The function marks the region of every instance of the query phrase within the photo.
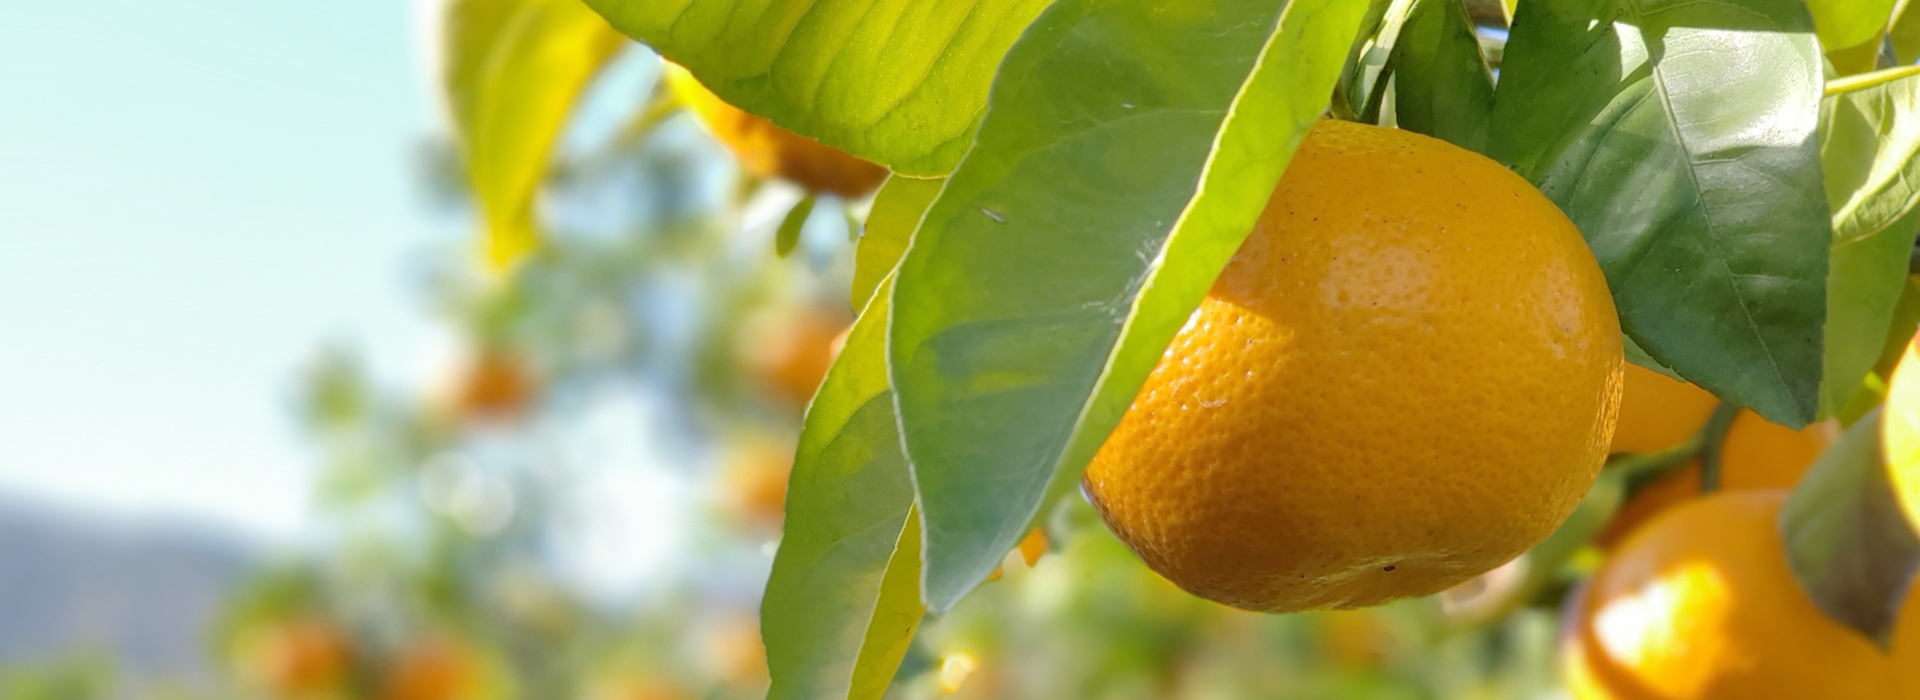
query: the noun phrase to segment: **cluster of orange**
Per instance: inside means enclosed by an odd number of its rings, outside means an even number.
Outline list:
[[[1693,462],[1635,493],[1597,542],[1608,551],[1606,561],[1571,604],[1563,653],[1570,690],[1581,700],[1633,700],[1667,698],[1920,698],[1920,596],[1908,595],[1890,650],[1884,651],[1859,634],[1841,626],[1816,607],[1790,573],[1776,517],[1790,489],[1836,434],[1830,423],[1793,431],[1742,411],[1724,438],[1718,492],[1701,496],[1699,465]],[[1634,367],[1627,372],[1614,452],[1648,452],[1672,447],[1698,433],[1719,401],[1703,389]]]
[[[235,644],[233,662],[249,686],[263,695],[281,700],[330,700],[358,697],[367,693],[356,689],[356,668],[362,665],[356,657],[350,636],[334,622],[319,615],[294,615],[257,624]],[[484,656],[450,638],[428,637],[407,645],[377,663],[379,673],[372,673],[371,696],[380,700],[473,700],[483,697],[488,671]]]

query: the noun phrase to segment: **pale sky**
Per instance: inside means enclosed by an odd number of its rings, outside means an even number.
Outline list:
[[[17,2],[0,7],[0,499],[24,495],[97,513],[186,518],[235,528],[251,537],[285,538],[302,523],[312,454],[299,439],[290,410],[295,373],[323,342],[341,338],[372,354],[378,371],[404,370],[427,344],[428,324],[407,285],[408,260],[434,241],[456,234],[413,183],[411,156],[436,123],[415,38],[415,11],[405,1],[263,2],[256,0],[91,0],[87,2]]]

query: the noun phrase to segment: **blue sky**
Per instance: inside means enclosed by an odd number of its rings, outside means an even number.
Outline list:
[[[295,373],[321,343],[340,338],[369,351],[382,372],[405,371],[427,344],[428,326],[405,282],[408,257],[449,232],[431,213],[410,171],[417,144],[437,128],[410,2],[361,0],[319,3],[242,0],[92,0],[12,3],[0,11],[0,496],[23,495],[98,512],[211,520],[262,537],[288,537],[302,521],[310,458],[294,429],[289,406]]]

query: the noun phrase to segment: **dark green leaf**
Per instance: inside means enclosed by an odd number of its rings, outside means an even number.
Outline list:
[[[879,294],[854,325],[842,351],[808,409],[789,484],[786,525],[762,604],[762,628],[772,680],[770,699],[880,698],[923,612],[918,594],[919,534],[910,515],[913,502],[912,484],[899,445],[892,399],[884,367],[885,294]]]
[[[1608,278],[1626,332],[1652,359],[1717,394],[1789,427],[1807,424],[1818,413],[1829,227],[1817,142],[1823,61],[1805,7],[1799,0],[1702,0],[1680,4],[1642,0],[1527,0],[1519,6],[1496,94],[1492,153],[1538,185],[1581,228]]]
[[[955,171],[915,232],[896,276],[889,362],[926,534],[925,587],[929,607],[943,611],[987,575],[1025,532],[1047,495],[1070,488],[1175,334],[1254,224],[1298,141],[1324,109],[1365,7],[1365,0],[1294,0],[1281,10],[1268,0],[1172,3],[1143,0],[1061,0],[1040,17],[1008,54],[974,147]]]
[[[586,0],[615,26],[687,69],[725,101],[786,128],[909,175],[944,175],[963,153],[985,104],[987,87],[1006,49],[1050,0],[950,0],[882,3],[820,0]]]
[[[1864,377],[1881,355],[1896,304],[1905,285],[1910,255],[1920,228],[1920,69],[1911,68],[1868,75],[1834,84],[1829,90],[1826,138],[1822,150],[1828,200],[1833,207],[1833,237],[1828,280],[1828,319],[1825,331],[1826,353],[1823,398],[1828,414],[1846,406]]]
[[[1477,152],[1485,152],[1494,95],[1494,84],[1463,0],[1418,0],[1393,47],[1390,63],[1394,69],[1394,120],[1398,127],[1439,138]]]
[[[776,233],[775,248],[777,256],[785,258],[796,248],[805,225],[816,203],[816,198],[810,195],[803,198],[792,207],[783,219]]]
[[[851,298],[857,308],[865,305],[879,285],[896,266],[922,216],[944,183],[943,179],[914,179],[895,175],[888,178],[877,193],[856,249]]]
[[[1885,646],[1920,559],[1920,542],[1901,512],[1883,466],[1880,433],[1880,412],[1876,410],[1849,428],[1813,465],[1795,488],[1780,515],[1780,527],[1786,546],[1789,566],[1801,586],[1828,616]]]
[[[443,19],[442,79],[459,146],[486,228],[483,251],[487,260],[500,268],[516,262],[538,244],[532,211],[536,190],[546,174],[550,150],[582,89],[627,41],[577,0],[452,0]]]

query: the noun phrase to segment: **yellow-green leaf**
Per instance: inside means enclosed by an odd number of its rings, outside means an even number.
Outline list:
[[[539,237],[533,212],[534,197],[548,167],[549,153],[580,92],[627,41],[578,0],[450,0],[443,18],[442,80],[454,129],[485,227],[482,254],[497,269],[509,267],[537,246]]]
[[[876,195],[861,237],[857,245],[851,299],[856,308],[864,307],[883,279],[892,272],[905,250],[912,232],[939,191],[944,180],[907,178],[895,175],[886,181]]]
[[[1886,27],[1896,0],[1806,0],[1814,21],[1816,32],[1824,49],[1831,50],[1857,46],[1873,39]]]
[[[988,86],[1005,51],[1050,0],[605,0],[587,0],[617,28],[685,67],[723,100],[785,128],[912,176],[939,176],[951,169],[967,146],[985,103]]]

